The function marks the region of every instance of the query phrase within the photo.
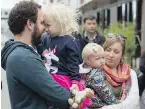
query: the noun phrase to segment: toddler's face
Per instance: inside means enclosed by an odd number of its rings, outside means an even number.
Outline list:
[[[104,67],[105,63],[105,59],[104,55],[105,57],[104,51],[100,51],[100,52],[92,54],[88,57],[87,65],[92,68],[101,68],[102,69]]]
[[[46,33],[47,31],[50,35],[50,36],[54,37],[60,35],[61,31],[60,27],[58,23],[52,19],[47,19],[47,21],[45,21],[45,27]]]

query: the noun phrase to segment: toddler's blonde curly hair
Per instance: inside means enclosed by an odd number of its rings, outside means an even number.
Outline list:
[[[44,23],[47,23],[47,19],[51,19],[50,18],[57,22],[58,23],[58,27],[59,25],[61,30],[60,36],[68,35],[72,35],[72,33],[77,32],[78,32],[79,28],[78,22],[79,18],[81,15],[81,13],[76,9],[74,9],[69,6],[63,5],[65,4],[55,3],[57,4],[53,4],[48,7],[46,7],[44,8],[45,12],[44,17]]]

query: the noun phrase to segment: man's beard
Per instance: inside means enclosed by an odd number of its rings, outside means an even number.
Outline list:
[[[40,44],[41,42],[41,34],[37,28],[35,25],[34,30],[32,34],[32,40],[31,41],[33,46],[36,46]]]

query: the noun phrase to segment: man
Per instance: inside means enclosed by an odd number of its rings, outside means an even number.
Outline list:
[[[88,15],[84,17],[83,22],[84,22],[83,26],[84,30],[82,35],[79,34],[75,36],[77,37],[75,38],[79,39],[80,52],[82,52],[82,51],[85,46],[86,45],[91,42],[98,43],[96,44],[103,45],[104,41],[105,43],[105,38],[104,37],[99,35],[98,31],[96,29],[97,24],[96,17],[92,15]],[[82,59],[81,60],[82,62]]]
[[[10,12],[9,16],[8,21],[9,28],[14,35],[14,39],[12,39],[6,42],[5,46],[2,50],[2,55],[1,53],[2,58],[1,63],[2,61],[2,68],[6,70],[10,100],[12,109],[48,109],[49,105],[52,105],[54,109],[68,109],[69,107],[67,100],[71,97],[69,91],[59,85],[54,81],[49,73],[44,66],[42,61],[35,48],[35,46],[39,44],[40,43],[41,35],[44,31],[44,24],[43,13],[41,9],[41,6],[33,2],[27,1],[22,1],[15,5]]]
[[[141,109],[143,109],[145,105],[145,52],[144,50],[140,58],[139,70],[143,73],[142,74],[138,79],[139,85],[140,99],[140,105]]]
[[[145,51],[143,52],[142,53],[140,58],[139,69],[141,72],[138,76],[139,89],[140,95],[141,96],[143,91],[145,90]]]
[[[144,51],[141,56],[140,58],[140,62],[139,67],[140,71],[145,75],[145,51]]]

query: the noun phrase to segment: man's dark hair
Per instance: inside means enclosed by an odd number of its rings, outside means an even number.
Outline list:
[[[83,20],[84,24],[86,21],[87,20],[94,20],[95,19],[97,21],[96,17],[93,15],[86,15]]]
[[[36,23],[38,14],[38,9],[42,8],[41,7],[40,5],[34,2],[30,1],[22,1],[18,3],[11,9],[11,10],[9,14],[8,21],[9,28],[14,35],[16,34],[20,34],[24,29],[24,27],[28,19],[34,23]]]

